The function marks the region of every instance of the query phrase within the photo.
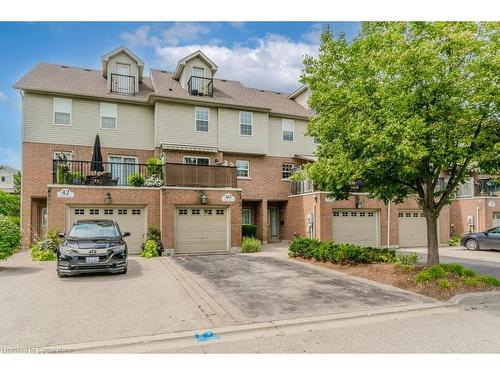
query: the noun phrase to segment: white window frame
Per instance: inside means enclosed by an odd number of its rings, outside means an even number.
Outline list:
[[[240,179],[250,179],[249,168],[250,163],[249,162],[248,160],[236,160],[237,174],[237,178]],[[246,169],[242,169],[247,171],[247,176],[238,176],[238,171],[239,167],[238,164],[239,162],[243,162],[246,163]]]
[[[199,106],[195,107],[195,118],[194,122],[195,128],[195,132],[198,133],[205,134],[209,134],[210,132],[210,109],[206,107],[197,107]],[[197,119],[198,121],[197,114],[199,109],[206,110],[207,112],[207,131],[202,131],[197,129]],[[204,120],[199,120],[202,121],[206,121]]]
[[[137,156],[127,155],[108,155],[108,163],[113,163],[110,158],[121,158],[121,161],[116,163],[124,163],[124,158],[127,158],[134,159],[134,163],[131,164],[136,164],[133,171],[128,175],[126,176],[127,180],[129,175],[135,173],[139,172],[138,165],[138,158]],[[112,172],[112,164],[108,164],[108,171],[111,175],[113,179],[114,178]],[[123,173],[123,170],[119,174],[118,178],[125,177],[126,173]],[[128,184],[128,181],[124,181],[119,183]],[[123,167],[123,164],[119,167],[123,169]]]
[[[53,160],[58,160],[57,154],[61,154],[65,155],[67,160],[70,161],[71,161],[73,156],[73,152],[69,151],[54,151],[53,156]]]
[[[102,102],[100,104],[100,129],[105,130],[116,131],[118,128],[118,104],[116,103]],[[102,121],[103,117],[114,118],[115,120],[115,127],[113,128],[104,128],[102,125]],[[103,111],[103,107],[108,106],[106,105],[113,106],[114,108],[114,117],[110,116],[104,116]]]
[[[191,163],[187,163],[186,160],[186,159],[191,158],[189,159],[194,159],[198,160],[199,159],[203,159],[208,160],[208,164],[206,165],[210,165],[210,158],[208,157],[193,156],[185,155],[187,156],[183,156],[183,162],[184,164],[193,165],[197,165],[202,166],[205,164],[200,164],[196,163],[196,164]]]
[[[251,208],[245,207],[247,208],[242,208],[242,225],[253,225],[253,209]],[[248,214],[249,222],[250,223],[246,224],[243,222],[244,215],[243,212],[246,211],[250,214]]]
[[[53,100],[53,125],[57,126],[61,126],[68,127],[72,126],[72,99],[68,98],[58,97],[54,97]],[[60,124],[56,123],[56,112],[59,113],[68,113],[68,112],[64,112],[56,111],[56,102],[59,100],[69,102],[69,117],[70,116],[69,120],[69,124]]]
[[[191,69],[191,76],[199,77],[205,78],[205,68],[203,67],[196,66],[192,66]],[[197,76],[197,75],[195,76],[194,71],[195,69],[199,69],[203,70],[203,72],[201,76]]]
[[[287,142],[294,142],[295,138],[294,133],[295,133],[294,128],[294,120],[290,119],[282,119],[282,141]],[[284,136],[286,130],[286,132],[291,132],[292,134],[292,140],[286,140]],[[289,130],[285,129],[285,124],[291,124],[291,130]]]
[[[240,111],[239,114],[239,132],[240,136],[246,137],[250,137],[253,136],[253,122],[254,124],[253,117],[253,112],[244,111]],[[248,114],[250,114],[251,123],[243,123],[242,120],[242,115],[243,113]],[[242,134],[242,125],[250,126],[250,134]]]

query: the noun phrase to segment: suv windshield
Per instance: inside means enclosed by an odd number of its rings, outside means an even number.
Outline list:
[[[76,223],[72,228],[69,233],[68,237],[75,238],[100,238],[119,237],[120,235],[118,230],[114,223],[110,222],[86,222],[82,223]]]

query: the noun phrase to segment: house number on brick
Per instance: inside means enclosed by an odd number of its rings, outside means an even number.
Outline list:
[[[232,194],[228,193],[223,195],[222,200],[224,202],[233,202],[235,201],[235,197]]]
[[[60,198],[74,198],[74,192],[68,189],[61,189],[61,190],[57,192],[57,197]]]

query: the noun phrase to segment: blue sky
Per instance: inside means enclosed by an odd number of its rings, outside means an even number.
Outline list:
[[[219,66],[218,77],[239,80],[247,86],[292,92],[298,85],[297,79],[302,68],[302,59],[305,54],[317,55],[320,32],[327,23],[303,22],[202,22],[146,22],[33,22],[29,23],[11,22],[0,22],[0,45],[8,54],[2,53],[0,65],[0,163],[19,168],[21,164],[21,103],[20,94],[10,87],[39,61],[100,69],[100,57],[120,45],[126,45],[146,62],[146,73],[151,67],[172,70],[179,59],[197,49],[201,49]],[[355,22],[333,22],[328,24],[334,32],[345,32],[350,38],[359,31],[360,24]]]

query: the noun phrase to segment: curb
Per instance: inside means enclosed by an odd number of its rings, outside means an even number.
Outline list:
[[[457,305],[468,305],[466,306],[475,305],[489,303],[500,303],[500,292],[494,291],[490,291],[488,292],[468,293],[455,295],[448,300],[448,302]]]
[[[385,316],[393,314],[412,313],[430,310],[447,309],[455,305],[444,303],[425,303],[413,305],[400,305],[375,309],[365,310],[348,313],[341,313],[310,317],[237,325],[221,327],[215,327],[211,329],[217,335],[232,335],[256,333],[261,333],[267,331],[271,331],[274,335],[283,334],[282,330],[289,328],[293,328],[315,324],[321,324]],[[122,338],[90,342],[47,346],[42,348],[46,352],[52,353],[63,352],[82,352],[101,349],[103,350],[142,344],[159,343],[166,345],[185,344],[182,346],[191,346],[197,344],[193,340],[195,336],[200,331],[192,330],[164,334],[160,334]]]

